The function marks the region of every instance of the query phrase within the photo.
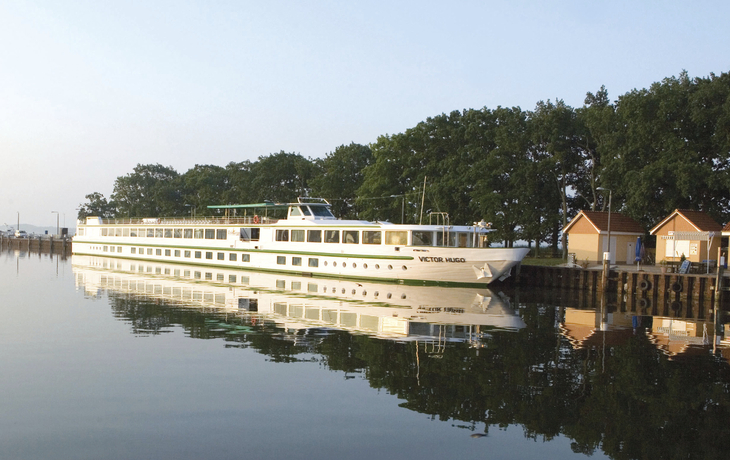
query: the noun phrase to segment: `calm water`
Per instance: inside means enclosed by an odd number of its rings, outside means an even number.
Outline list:
[[[93,258],[64,260],[46,255],[2,252],[0,258],[0,457],[4,459],[391,458],[726,458],[730,397],[730,367],[720,353],[713,354],[705,324],[668,324],[658,317],[633,330],[630,316],[564,308],[536,299],[535,293],[517,295],[485,291],[419,289],[271,276]],[[594,327],[603,320],[610,323],[604,332]]]

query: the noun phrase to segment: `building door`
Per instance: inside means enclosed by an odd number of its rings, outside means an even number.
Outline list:
[[[635,261],[635,242],[630,242],[627,244],[626,263],[627,264],[633,264]]]

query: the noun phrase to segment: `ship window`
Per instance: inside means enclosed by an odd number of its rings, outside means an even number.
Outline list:
[[[286,263],[286,257],[284,256],[277,256],[277,264],[280,265],[285,265]]]
[[[343,242],[347,244],[358,244],[359,242],[359,232],[355,230],[343,230]]]
[[[412,245],[417,246],[432,246],[433,240],[433,232],[416,231],[412,231]]]
[[[162,238],[163,236],[163,229],[159,228],[157,229],[155,229],[155,237],[158,238]]]
[[[300,208],[302,213],[306,216],[311,216],[312,214],[307,206],[303,206]]]
[[[242,276],[241,279],[241,284],[249,284],[249,277],[245,276]]]
[[[216,232],[216,239],[223,240],[225,240],[227,237],[227,233],[226,229],[217,229]]]
[[[204,229],[200,228],[196,228],[195,230],[194,228],[194,238],[197,239],[202,239],[204,236]]]
[[[288,241],[289,239],[289,231],[287,230],[283,230],[280,229],[276,230],[276,241]]]
[[[318,267],[318,259],[316,258],[309,258],[308,262],[308,266],[311,267]]]
[[[151,228],[148,228],[146,232],[148,238],[154,238],[155,234],[155,229]]]
[[[193,236],[193,229],[189,228],[185,228],[184,230],[183,228],[183,238],[191,239]]]
[[[158,249],[155,250],[155,255],[159,255],[158,256],[162,254],[162,250],[158,248]]]
[[[302,262],[302,261],[301,257],[292,257],[292,265],[297,266],[301,266]]]
[[[294,242],[302,242],[304,241],[304,237],[305,235],[304,230],[291,230],[291,241]]]
[[[102,228],[101,231],[101,235],[104,236],[108,236],[108,229],[106,228]]]
[[[202,256],[202,252],[200,251],[195,251],[195,258],[200,259]]]
[[[328,243],[339,243],[340,239],[340,234],[339,230],[325,230],[325,242]]]
[[[194,274],[194,278],[196,279],[200,279],[201,277],[201,272],[197,271],[195,271]]]
[[[184,257],[189,258],[191,255],[191,251],[187,250],[185,251],[184,252]]]
[[[164,237],[167,238],[172,238],[173,236],[173,229],[167,228],[165,229],[164,230]]]
[[[131,228],[130,231],[130,237],[137,237],[137,228]]]
[[[248,254],[242,254],[242,262],[250,262],[250,255]]]
[[[211,260],[213,259],[213,255],[212,251],[207,251],[206,254],[206,258],[207,260]]]
[[[381,232],[379,231],[363,231],[363,244],[381,244]]]
[[[320,230],[308,230],[307,233],[307,241],[310,242],[316,242],[318,243],[322,241],[322,231]]]
[[[224,274],[220,273],[218,273],[216,277],[217,281],[224,281]]]
[[[215,239],[215,229],[205,229],[205,239]]]
[[[121,228],[117,228],[115,231],[115,236],[120,237],[122,236],[122,230]]]
[[[151,248],[147,248],[147,255],[152,255],[153,253],[153,249]]]
[[[139,254],[144,254],[144,248],[139,248]]]
[[[320,217],[334,217],[332,213],[330,211],[326,206],[310,206],[310,208],[315,216]]]
[[[221,252],[217,253],[217,260],[225,260],[225,253]]]
[[[240,228],[240,239],[244,241],[259,241],[260,235],[260,227],[249,227],[247,228]]]
[[[175,228],[174,231],[174,235],[173,233],[174,238],[182,238],[182,229],[180,228]]]
[[[136,254],[136,249],[137,248],[134,247],[130,248],[131,254]]]
[[[292,281],[291,286],[291,290],[297,290],[295,291],[301,290],[301,282],[296,282]]]
[[[85,233],[85,229],[83,228],[79,228],[78,231],[79,236],[84,236]]]
[[[212,273],[210,272],[206,272],[205,275],[205,280],[212,280]]]
[[[291,207],[290,210],[290,216],[296,216],[294,217],[301,216],[301,212],[300,212],[298,207]]]
[[[236,281],[236,275],[229,275],[229,283],[235,283]]]
[[[121,247],[117,247],[117,252],[121,253],[122,251],[122,247],[120,246]]]
[[[229,260],[232,261],[237,261],[237,254],[235,253],[230,253],[229,256]]]
[[[129,228],[125,228],[124,230],[123,228],[123,236],[125,237],[129,237],[130,235],[130,230]]]
[[[169,249],[165,249],[165,256],[169,256],[167,257],[171,256],[171,250]]]
[[[313,283],[308,283],[308,292],[313,293],[319,292],[318,291],[318,285]],[[317,309],[312,311],[316,314]]]
[[[181,255],[181,251],[179,250],[175,250],[174,252],[174,256],[176,257],[180,257]]]
[[[386,240],[386,244],[391,245],[407,245],[407,231],[386,231],[385,234]]]

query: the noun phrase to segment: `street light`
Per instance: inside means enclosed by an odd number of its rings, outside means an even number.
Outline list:
[[[57,231],[56,236],[58,236],[60,232],[59,227],[59,212],[57,211],[51,211],[51,213],[56,213],[57,215]]]
[[[596,190],[601,191],[609,191],[608,215],[607,234],[608,232],[608,245],[609,263],[611,263],[611,204],[612,190],[602,187],[597,187]]]

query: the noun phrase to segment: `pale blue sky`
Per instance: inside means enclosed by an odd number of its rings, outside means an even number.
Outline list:
[[[162,163],[182,173],[197,163],[222,165],[284,150],[319,158],[342,144],[376,142],[378,135],[400,133],[433,115],[468,108],[511,106],[533,109],[538,101],[559,98],[578,108],[587,93],[606,85],[611,99],[687,69],[691,78],[730,71],[730,2],[724,1],[395,1],[24,1],[4,0],[0,7],[0,223],[15,225],[19,211],[22,223],[55,226],[55,210],[66,214],[66,225],[73,226],[77,208],[86,194],[97,191],[109,197],[116,177],[128,174],[137,163]]]

